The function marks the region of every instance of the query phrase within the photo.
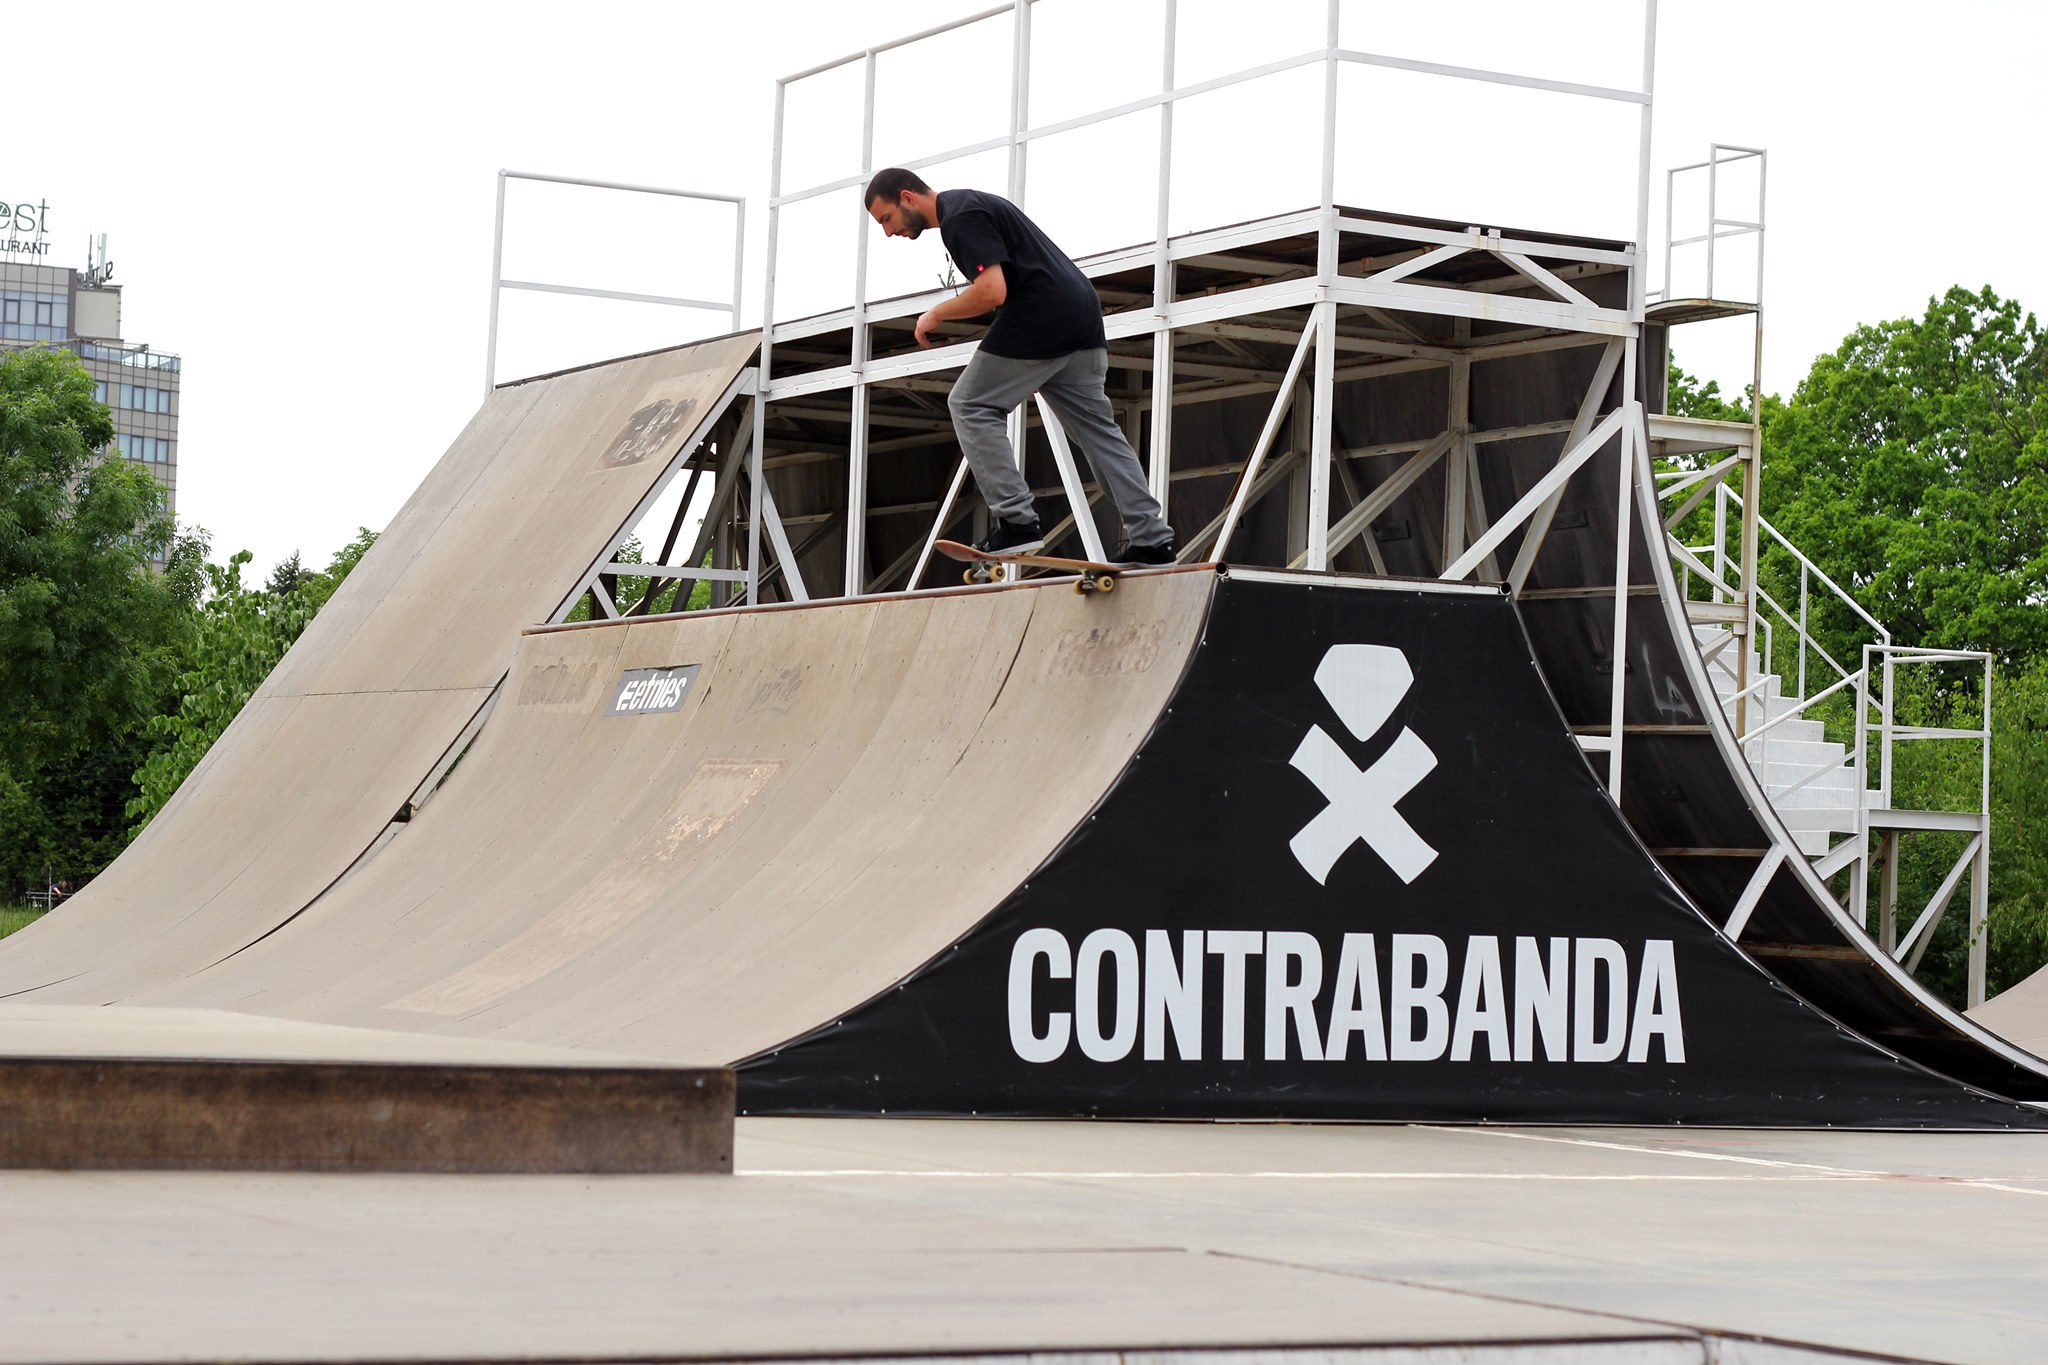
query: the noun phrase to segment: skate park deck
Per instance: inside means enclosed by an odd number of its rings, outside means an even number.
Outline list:
[[[486,1177],[14,1172],[0,1177],[9,1234],[0,1245],[7,1306],[0,1361],[658,1360],[1024,1356],[1059,1361],[1290,1361],[1484,1365],[1544,1361],[1774,1365],[1838,1359],[2037,1362],[2048,1342],[2039,1268],[2048,1262],[2048,1141],[2025,1134],[1929,1134],[891,1120],[741,1119],[734,1177]]]

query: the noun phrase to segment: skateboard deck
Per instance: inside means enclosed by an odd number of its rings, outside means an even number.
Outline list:
[[[1047,555],[1038,552],[990,554],[963,543],[942,539],[935,542],[934,548],[950,558],[968,565],[962,577],[969,583],[1001,582],[1022,576],[1011,572],[1011,566],[1041,568],[1078,574],[1076,592],[1111,592],[1123,566],[1094,561]]]

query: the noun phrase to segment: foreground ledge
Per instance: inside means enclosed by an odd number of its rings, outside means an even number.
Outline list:
[[[0,1049],[0,1167],[19,1169],[618,1174],[731,1172],[735,1083],[728,1068],[576,1058],[573,1054],[251,1019],[224,1031],[194,1032],[190,1012],[123,1011],[119,1030],[106,1028],[108,1011],[44,1011],[40,1019],[6,1018],[8,1044]]]

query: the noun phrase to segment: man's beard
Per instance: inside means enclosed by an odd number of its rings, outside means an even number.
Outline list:
[[[931,222],[920,210],[914,207],[903,205],[898,208],[908,237],[913,240],[917,239],[923,231],[931,228]]]

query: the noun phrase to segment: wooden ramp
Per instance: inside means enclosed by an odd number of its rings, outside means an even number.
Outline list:
[[[2046,1126],[2023,1054],[1958,1021],[1947,1053],[1879,1008],[1797,980],[1729,942],[1703,891],[1658,863],[1592,772],[1570,728],[1575,692],[1547,667],[1539,632],[1498,586],[1196,567],[1129,573],[1109,596],[1048,582],[568,627],[537,627],[742,380],[755,341],[740,336],[501,389],[149,832],[74,903],[0,946],[0,993],[31,1004],[213,1009],[310,1023],[738,1067],[740,1104],[761,1111],[2006,1128]],[[1858,950],[1803,939],[1766,888],[1749,926],[1796,961],[1868,963]],[[1694,765],[1657,790],[1674,811],[1714,796]],[[435,800],[402,825],[393,817],[443,763],[454,763]]]
[[[1623,823],[1556,711],[1512,604],[1498,588],[1197,568],[1131,573],[1111,596],[1077,594],[1060,582],[527,631],[491,716],[434,801],[344,881],[241,950],[196,967],[173,960],[123,1002],[736,1067],[741,1112],[1995,1128],[2048,1128],[2048,1115],[1935,1075],[1843,1027],[1766,976],[1685,899]]]
[[[1968,1013],[1970,1019],[2012,1043],[2038,1056],[2048,1057],[2048,968],[2042,968]]]
[[[504,697],[437,799],[360,871],[277,932],[196,971],[174,962],[126,998],[135,1003],[225,1008],[336,1024],[474,1035],[660,1057],[727,1062],[794,1037],[877,994],[950,946],[1085,823],[1165,707],[1199,634],[1215,576],[1195,571],[1132,576],[1110,598],[1028,587],[541,631],[522,639]],[[698,668],[676,710],[613,712],[622,679],[636,669]]]
[[[237,953],[308,906],[373,843],[489,697],[510,664],[519,629],[550,614],[613,529],[621,525],[752,357],[757,343],[751,333],[510,386],[493,393],[337,593],[166,807],[123,856],[62,910],[7,940],[0,952],[0,997],[30,993],[43,1003],[108,1004],[192,974]]]

